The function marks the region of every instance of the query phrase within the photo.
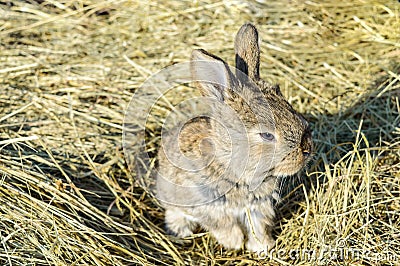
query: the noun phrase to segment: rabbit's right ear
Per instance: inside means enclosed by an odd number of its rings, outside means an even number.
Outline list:
[[[243,73],[254,81],[260,80],[259,74],[260,56],[258,32],[255,26],[249,23],[245,23],[239,30],[235,38],[235,52],[236,70],[236,76],[240,77]]]
[[[202,49],[193,50],[191,58],[190,68],[193,81],[195,81],[201,92],[205,96],[213,97],[218,99],[223,102],[226,95],[226,90],[231,89],[234,81],[233,75],[228,66],[223,60],[209,53]]]

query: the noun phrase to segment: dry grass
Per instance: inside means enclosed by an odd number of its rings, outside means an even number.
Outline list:
[[[0,265],[133,265],[140,264],[243,265],[247,264],[400,265],[400,70],[400,4],[396,1],[359,0],[355,1],[268,1],[248,2],[232,0],[220,1],[163,1],[146,3],[138,0],[64,1],[51,0],[41,1],[0,1],[0,174]],[[226,252],[206,232],[181,241],[164,234],[162,209],[135,181],[135,173],[128,171],[122,149],[122,128],[124,112],[134,92],[149,75],[168,65],[188,60],[191,49],[202,47],[233,63],[233,35],[246,20],[256,23],[262,35],[262,76],[271,82],[278,83],[290,102],[312,122],[317,149],[314,163],[302,177],[303,182],[288,180],[294,189],[280,206],[281,218],[276,227],[278,236],[277,249],[288,251],[298,249],[316,250],[320,256],[314,260],[301,256],[291,258],[286,252],[262,259],[243,251]],[[154,139],[152,149],[156,148],[160,128],[154,127],[148,131]],[[371,251],[363,256],[351,255],[354,250]],[[344,251],[344,257],[333,257]]]

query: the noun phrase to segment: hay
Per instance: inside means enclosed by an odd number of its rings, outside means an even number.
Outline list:
[[[399,69],[400,47],[400,7],[397,1],[282,1],[273,3],[268,1],[247,2],[241,1],[179,1],[153,2],[116,0],[40,1],[0,1],[0,94],[0,265],[169,265],[176,264],[207,265],[288,264],[353,265],[399,264],[400,244],[400,84]],[[244,251],[226,252],[205,232],[183,240],[164,235],[162,208],[135,181],[135,173],[130,173],[123,155],[121,136],[124,112],[132,95],[148,76],[165,66],[188,60],[191,49],[204,48],[233,63],[233,37],[240,25],[249,20],[258,26],[262,40],[262,77],[271,82],[278,83],[290,102],[312,122],[316,146],[315,161],[301,179],[287,180],[295,189],[287,195],[280,207],[281,218],[275,229],[278,236],[277,249],[284,251],[261,259]],[[148,149],[156,150],[160,128],[155,126],[148,131],[154,140]],[[314,259],[308,258],[307,250],[316,250],[320,256]],[[187,94],[175,95],[184,99]]]

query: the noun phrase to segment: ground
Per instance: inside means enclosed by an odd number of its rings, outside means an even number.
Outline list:
[[[28,0],[0,2],[0,188],[0,265],[227,265],[398,265],[400,261],[400,102],[400,3],[396,1],[240,1],[143,1],[131,0],[85,1]],[[315,147],[314,159],[299,177],[286,180],[290,190],[279,207],[279,219],[276,225],[277,248],[269,253],[256,255],[243,251],[234,252],[223,249],[209,234],[202,232],[183,240],[168,236],[163,227],[163,210],[131,168],[122,144],[123,121],[130,100],[148,77],[165,67],[188,60],[193,49],[202,48],[225,59],[230,64],[234,63],[233,37],[244,22],[252,22],[259,28],[261,40],[261,76],[269,82],[279,84],[288,101],[311,122]],[[161,108],[146,125],[149,143],[146,147],[152,164],[159,144],[160,126],[166,111]],[[169,95],[172,103],[191,96],[192,91],[183,89],[182,93]]]

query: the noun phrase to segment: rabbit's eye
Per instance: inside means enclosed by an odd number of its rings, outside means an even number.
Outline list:
[[[260,135],[262,139],[267,141],[271,141],[275,140],[275,138],[273,134],[266,132],[264,133],[260,133]]]

